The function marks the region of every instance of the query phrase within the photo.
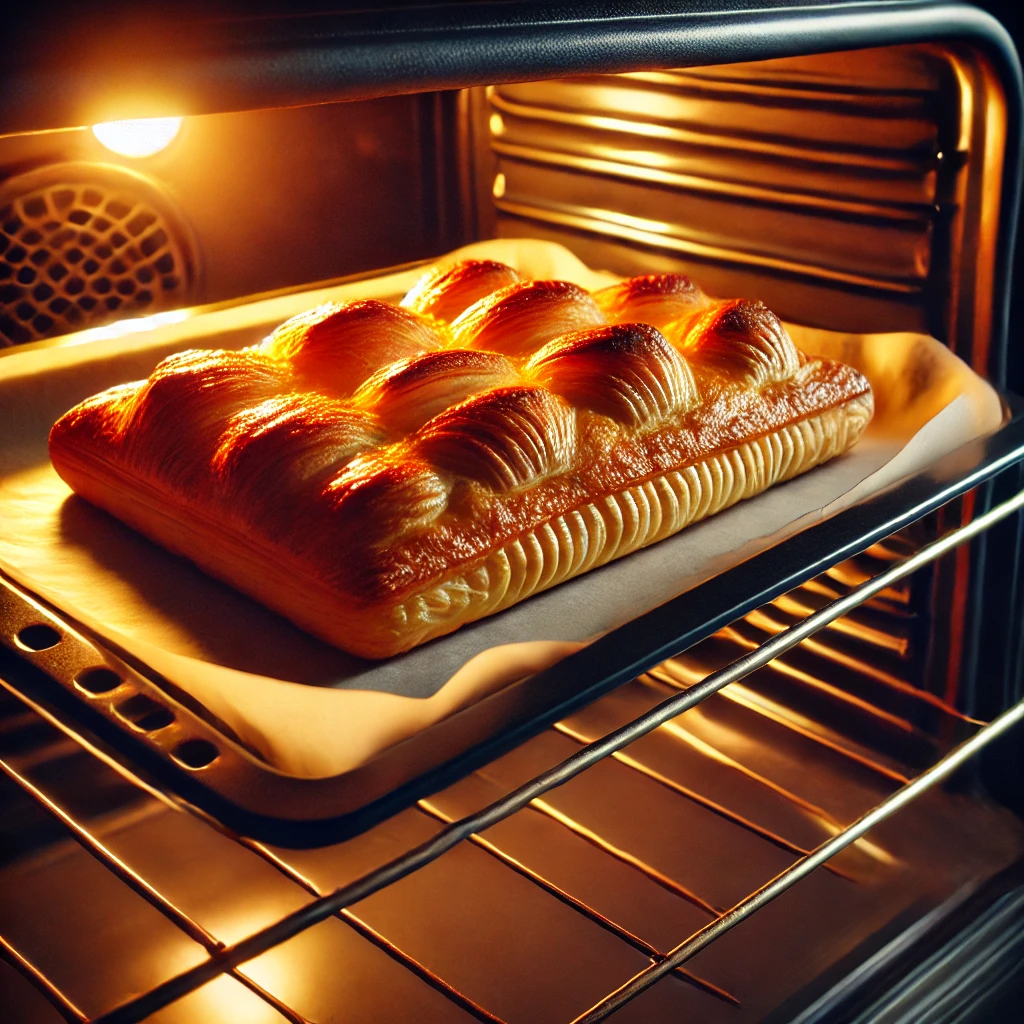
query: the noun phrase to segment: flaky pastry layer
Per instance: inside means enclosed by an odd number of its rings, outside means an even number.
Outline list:
[[[66,461],[61,472],[78,493],[174,552],[190,558],[211,575],[237,586],[323,640],[370,658],[388,657],[501,610],[576,576],[670,536],[688,526],[808,470],[847,450],[861,434],[872,414],[870,395],[860,397],[761,437],[589,503],[542,524],[488,555],[481,564],[443,579],[396,602],[358,607],[289,560],[286,554],[255,548],[244,535],[195,514],[195,509],[154,488],[139,488],[138,481],[120,480],[109,469]]]
[[[636,278],[593,295],[565,282],[520,281],[511,269],[483,262],[435,271],[398,306],[371,301],[324,306],[284,324],[258,348],[239,352],[185,352],[164,362],[148,380],[114,388],[69,411],[51,432],[51,457],[59,473],[81,496],[331,643],[365,657],[384,658],[446,633],[646,545],[840,454],[857,441],[872,414],[872,396],[866,380],[850,366],[801,356],[773,314],[756,302],[711,300],[678,274]]]

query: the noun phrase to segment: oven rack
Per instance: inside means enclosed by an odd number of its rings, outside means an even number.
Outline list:
[[[645,713],[594,742],[584,743],[574,754],[473,814],[454,819],[425,798],[417,803],[420,811],[445,824],[432,838],[326,895],[275,850],[216,826],[312,895],[313,900],[236,943],[223,943],[110,848],[90,828],[6,760],[0,759],[3,773],[62,826],[88,853],[206,951],[206,959],[101,1015],[89,1017],[47,975],[0,934],[0,952],[68,1021],[116,1024],[139,1021],[223,975],[232,978],[270,1006],[284,1019],[299,1024],[307,1019],[242,971],[244,963],[331,917],[337,917],[478,1021],[502,1020],[362,921],[349,907],[432,862],[463,841],[473,843],[649,958],[650,964],[574,1020],[572,1024],[602,1021],[670,972],[723,1002],[739,1002],[733,994],[685,969],[687,961],[819,867],[843,873],[828,860],[954,772],[1024,717],[1024,700],[1011,706],[858,818],[813,849],[787,848],[800,855],[791,865],[726,910],[718,910],[691,893],[684,894],[710,911],[713,919],[669,951],[662,952],[490,843],[483,832],[525,807],[536,807],[544,795],[608,757],[622,757],[623,748],[778,658],[846,614],[884,593],[892,594],[902,580],[1024,508],[1024,490],[876,574],[691,686],[683,688]],[[140,777],[32,699],[3,682],[5,690],[152,797],[185,813],[191,808]]]

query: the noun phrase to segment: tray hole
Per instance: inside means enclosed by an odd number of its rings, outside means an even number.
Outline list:
[[[77,686],[90,694],[97,695],[108,693],[121,685],[123,681],[121,677],[111,669],[104,667],[96,667],[85,670],[76,677],[75,682]]]
[[[143,694],[139,694],[118,705],[115,710],[120,717],[141,731],[150,732],[166,727],[174,721],[174,714],[167,708]]]
[[[49,649],[57,645],[62,639],[61,633],[47,624],[39,623],[24,627],[17,635],[16,640],[19,646],[28,651],[39,652]]]
[[[201,739],[191,739],[178,744],[171,752],[171,756],[177,761],[188,768],[197,769],[207,766],[220,755],[216,746],[208,741]]]

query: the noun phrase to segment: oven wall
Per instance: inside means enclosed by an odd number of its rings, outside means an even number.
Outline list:
[[[593,76],[474,89],[467,100],[478,233],[485,236],[539,236],[568,244],[588,263],[626,274],[673,270],[691,275],[713,294],[759,297],[783,318],[843,332],[917,331],[934,335],[996,384],[1004,382],[1004,347],[994,334],[995,246],[1002,170],[1004,109],[1002,95],[982,56],[963,48],[918,45],[672,71]],[[872,666],[980,717],[991,717],[1021,694],[1021,613],[1017,582],[1022,566],[1020,521],[1014,521],[943,559],[931,572],[919,574],[903,608],[885,610],[871,623],[892,640],[887,654],[871,653]],[[945,509],[918,528],[917,545],[973,517],[1012,491],[1012,481],[1001,481]],[[860,651],[842,649],[839,658],[860,657]]]
[[[360,102],[185,118],[179,135],[160,153],[140,160],[115,155],[85,129],[0,138],[0,311],[0,344],[36,339],[123,317],[189,304],[215,302],[428,257],[458,244],[463,235],[457,189],[450,185],[457,168],[455,93],[435,93]],[[134,269],[144,277],[132,294],[119,299],[117,259],[130,263],[126,252],[149,237],[130,238],[119,248],[111,233],[129,234],[107,208],[108,200],[121,198],[123,208],[135,203],[158,209],[175,259],[173,288],[158,289],[165,274],[142,252]],[[25,215],[20,198],[44,190],[51,208],[34,223]],[[77,198],[68,206],[58,206],[63,185],[74,188]],[[89,190],[102,199],[89,206]],[[83,283],[67,292],[72,277]],[[142,286],[151,298],[140,302]]]
[[[107,267],[85,276],[85,293],[37,301],[17,275],[35,272],[7,259],[12,246],[0,235],[0,312],[27,330],[6,332],[8,342],[38,336],[32,317],[68,297],[74,308],[48,334],[186,303],[218,301],[431,256],[475,237],[527,234],[563,240],[591,263],[626,273],[659,268],[689,271],[713,293],[751,295],[793,320],[851,330],[928,330],[997,380],[1002,356],[990,352],[992,274],[990,241],[998,202],[1000,95],[983,61],[973,53],[917,46],[677,71],[597,76],[301,108],[191,117],[165,152],[138,161],[111,154],[85,129],[0,139],[0,208],[47,167],[103,176],[112,167],[130,192],[135,180],[151,188],[182,250],[185,287],[142,306],[133,299],[107,310],[110,297],[90,289]],[[62,233],[57,251],[79,244]]]
[[[475,89],[470,100],[479,231],[486,235],[535,235],[567,243],[590,263],[618,271],[673,270],[691,274],[713,294],[759,297],[785,318],[832,329],[858,331],[926,330],[996,380],[1002,372],[989,346],[993,279],[992,250],[1002,158],[1000,94],[982,58],[970,52],[926,46],[907,46],[674,71],[594,76]]]
[[[1017,257],[1014,264],[1009,325],[1007,357],[1007,387],[1016,393],[1024,393],[1024,346],[1020,343],[1024,330],[1024,259],[1020,258],[1024,241],[1020,216],[1018,216],[1015,232]],[[1011,37],[1018,52],[1024,51],[1024,25],[1020,16],[1020,6],[1018,0],[972,0],[974,6],[980,7],[998,18]]]

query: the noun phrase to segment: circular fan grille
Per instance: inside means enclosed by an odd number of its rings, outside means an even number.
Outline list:
[[[28,342],[111,321],[187,304],[191,291],[191,253],[173,216],[145,182],[126,175],[99,173],[88,177],[53,174],[60,168],[51,168],[49,175],[25,175],[5,183],[0,198],[0,346]]]

